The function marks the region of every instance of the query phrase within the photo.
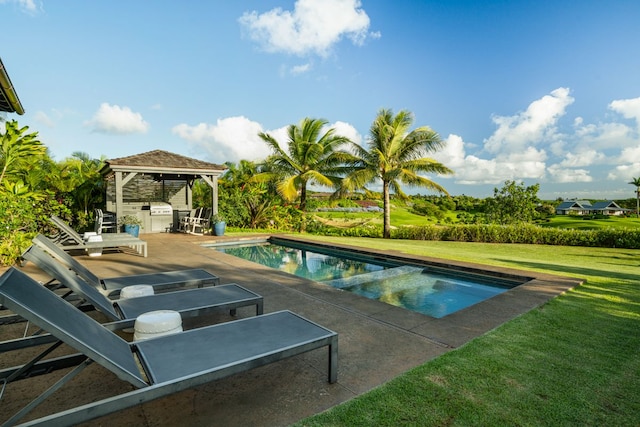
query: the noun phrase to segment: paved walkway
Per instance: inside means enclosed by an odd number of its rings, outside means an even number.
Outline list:
[[[140,235],[148,244],[148,258],[125,253],[106,253],[99,257],[78,256],[78,260],[100,276],[107,277],[186,268],[203,268],[220,277],[222,283],[238,283],[262,295],[266,312],[288,309],[339,333],[339,371],[337,384],[328,384],[326,380],[327,355],[324,348],[170,396],[93,421],[88,425],[151,426],[178,425],[203,426],[221,425],[230,426],[285,426],[366,392],[407,371],[447,352],[523,313],[579,283],[575,280],[531,273],[537,279],[478,305],[440,319],[435,319],[337,290],[242,260],[201,246],[205,242],[223,238],[160,233]],[[97,364],[93,364],[33,413],[39,416],[134,389]],[[50,374],[10,384],[1,403],[0,422],[61,376],[57,371]],[[12,366],[26,360],[28,351],[12,356],[0,355],[0,367]],[[11,334],[21,333],[25,325],[7,325],[0,330],[0,339],[9,339]],[[31,263],[22,268],[27,273],[43,281],[48,278]],[[225,313],[206,318],[202,323],[234,320]],[[238,310],[238,317],[247,317],[256,313],[250,308]],[[513,274],[515,270],[495,269],[505,274]],[[448,263],[465,268],[465,263]],[[198,326],[187,323],[185,327]]]

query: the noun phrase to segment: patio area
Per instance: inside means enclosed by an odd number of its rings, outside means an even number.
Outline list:
[[[222,283],[237,283],[263,296],[265,313],[288,309],[337,332],[339,336],[338,382],[330,385],[326,380],[327,353],[321,349],[236,375],[92,421],[89,425],[129,425],[142,426],[181,425],[200,426],[221,425],[233,426],[256,425],[285,426],[346,401],[453,349],[579,284],[577,280],[527,272],[535,280],[477,305],[440,319],[436,319],[368,299],[233,257],[202,246],[215,240],[237,240],[234,236],[198,236],[176,233],[141,234],[148,245],[148,257],[119,253],[106,253],[99,257],[79,256],[78,260],[99,276],[106,277],[190,268],[202,268],[220,277]],[[29,419],[101,399],[134,388],[97,364],[93,364],[78,377],[33,412]],[[63,371],[8,384],[2,403],[0,422],[12,414],[63,375]],[[10,355],[0,355],[2,368],[24,363],[32,352],[26,350]],[[25,324],[4,325],[0,330],[0,339],[16,338],[22,334]],[[49,278],[31,263],[22,269],[34,278],[45,281]],[[227,314],[216,314],[197,321],[201,324],[234,320]],[[237,318],[255,315],[254,308],[238,309]],[[188,321],[184,327],[198,326],[192,321]],[[58,352],[70,351],[62,347]]]

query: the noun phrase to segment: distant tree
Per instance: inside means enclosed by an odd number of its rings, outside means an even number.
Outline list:
[[[636,216],[640,218],[640,177],[636,178],[632,178],[632,180],[628,184],[634,185],[636,188]]]
[[[354,143],[352,146],[358,162],[353,164],[350,172],[343,181],[344,190],[360,189],[373,182],[382,181],[384,220],[383,218],[383,238],[390,238],[390,192],[393,191],[397,197],[407,198],[401,187],[401,182],[410,186],[420,186],[448,195],[444,187],[418,173],[451,174],[451,170],[435,160],[424,156],[430,152],[435,152],[443,146],[443,142],[435,131],[426,126],[417,128],[412,131],[409,130],[413,122],[413,116],[409,111],[403,110],[396,115],[389,109],[380,110],[371,127],[366,149]]]
[[[339,147],[350,141],[347,137],[336,135],[333,127],[321,133],[328,122],[323,119],[304,118],[298,125],[290,125],[287,130],[288,136],[288,146],[286,150],[280,147],[279,143],[271,135],[261,132],[258,136],[270,146],[272,154],[266,161],[268,171],[259,173],[253,177],[253,181],[267,182],[272,181],[276,182],[277,191],[286,201],[295,201],[299,196],[300,204],[300,210],[306,211],[307,189],[308,185],[313,184],[330,187],[335,187],[340,181],[341,166],[348,158],[347,153],[339,151]]]
[[[500,224],[509,224],[530,222],[538,216],[537,208],[540,202],[537,195],[539,188],[539,184],[525,187],[523,183],[507,180],[501,189],[494,188],[494,197],[487,200],[486,211],[487,216],[490,222],[494,222]]]

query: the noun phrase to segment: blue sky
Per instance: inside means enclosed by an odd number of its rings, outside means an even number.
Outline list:
[[[455,171],[455,176],[432,177],[454,195],[489,196],[508,179],[539,185],[541,198],[634,198],[634,187],[627,182],[640,175],[640,5],[637,0],[437,1],[379,0],[144,1],[0,0],[3,40],[0,55],[27,113],[7,116],[35,131],[57,161],[79,150],[96,157],[116,158],[159,149],[216,163],[263,159],[270,153],[256,134],[263,130],[284,141],[286,127],[306,117],[324,118],[341,133],[362,144],[380,108],[412,111],[415,126],[432,126],[447,144],[443,150],[431,155]]]

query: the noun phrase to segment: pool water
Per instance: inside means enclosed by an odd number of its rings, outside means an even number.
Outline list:
[[[496,283],[487,283],[486,279],[471,279],[468,275],[462,276],[428,271],[428,268],[404,265],[378,258],[364,259],[360,256],[346,257],[342,251],[339,255],[329,253],[321,253],[316,247],[312,250],[269,243],[254,243],[242,245],[212,246],[218,251],[302,277],[326,284],[336,288],[433,317],[440,318],[509,290],[512,286],[499,282],[496,278]]]

